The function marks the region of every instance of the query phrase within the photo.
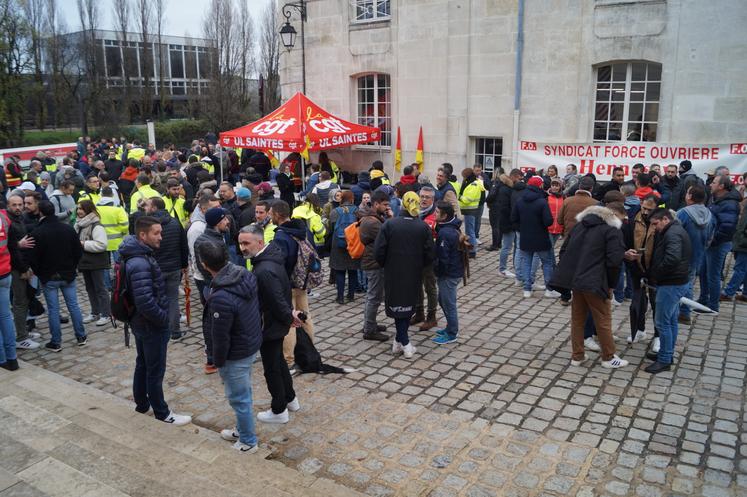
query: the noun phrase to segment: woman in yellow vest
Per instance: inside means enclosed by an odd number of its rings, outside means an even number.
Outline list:
[[[315,245],[320,246],[324,245],[326,230],[321,217],[322,210],[319,204],[319,198],[315,193],[309,193],[304,202],[293,210],[291,217],[295,219],[303,219],[313,236]]]
[[[476,230],[475,232],[476,223],[481,221],[477,217],[481,195],[485,190],[481,181],[479,181],[472,168],[464,168],[462,172],[463,181],[458,190],[458,196],[459,206],[464,219],[465,231],[471,245],[469,257],[475,258],[477,249]]]

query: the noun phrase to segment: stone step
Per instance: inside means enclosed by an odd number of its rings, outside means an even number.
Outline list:
[[[232,497],[270,495],[277,497],[300,495],[312,497],[353,497],[360,494],[326,479],[303,474],[278,462],[264,459],[270,452],[267,448],[259,455],[238,454],[214,432],[192,425],[177,427],[157,422],[151,417],[135,413],[131,402],[42,369],[23,363],[21,373],[0,373],[0,415],[29,451],[36,452],[26,464],[39,464],[47,458],[62,461],[74,471],[84,474],[124,495],[191,495],[203,493]],[[55,470],[65,469],[54,463],[47,463]],[[10,468],[17,471],[29,468]]]

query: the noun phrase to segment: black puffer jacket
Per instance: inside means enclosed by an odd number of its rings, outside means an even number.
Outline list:
[[[284,260],[282,253],[277,245],[270,243],[261,253],[251,259],[253,271],[257,281],[259,304],[262,320],[262,334],[265,341],[282,339],[288,332],[293,321],[291,293],[291,285],[283,266]]]
[[[51,279],[62,280],[69,282],[75,279],[77,266],[82,256],[83,252],[78,235],[73,227],[66,223],[62,223],[54,216],[43,217],[37,227],[29,235],[34,238],[35,246],[27,254],[27,258],[34,272],[44,284]]]
[[[561,249],[559,263],[551,278],[550,287],[593,293],[605,299],[609,299],[609,290],[615,286],[619,276],[625,250],[621,229],[622,223],[611,210],[600,206],[590,206],[577,215],[577,223],[566,238]]]
[[[547,195],[539,188],[532,186],[528,186],[517,200],[512,210],[512,221],[514,225],[518,225],[520,234],[519,246],[521,250],[531,252],[549,251],[552,247],[547,228],[554,223],[547,199]]]
[[[160,268],[153,255],[152,249],[139,241],[133,235],[128,235],[123,241],[119,249],[120,255],[126,262],[125,270],[128,286],[131,293],[135,309],[135,314],[130,323],[134,331],[145,333],[168,330],[168,301],[165,288],[165,281]]]
[[[256,276],[240,266],[229,263],[218,272],[212,280],[207,298],[207,305],[209,312],[204,313],[205,321],[203,325],[212,335],[214,365],[219,368],[224,366],[226,361],[245,359],[258,351],[262,341],[262,331],[257,290]]]
[[[649,271],[649,282],[655,285],[683,285],[689,281],[690,261],[692,251],[690,237],[679,221],[675,219],[662,231],[655,234],[654,248]]]
[[[189,253],[186,233],[179,221],[169,215],[167,211],[160,210],[152,215],[158,219],[162,227],[162,239],[159,249],[154,251],[154,256],[160,267],[163,273],[168,273],[187,268],[189,260]]]
[[[493,183],[491,190],[486,200],[491,212],[498,215],[499,228],[501,233],[508,233],[514,231],[513,225],[511,222],[511,217],[512,205],[511,201],[514,182],[505,174],[500,176],[498,180]]]

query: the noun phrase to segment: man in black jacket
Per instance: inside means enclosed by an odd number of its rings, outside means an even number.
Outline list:
[[[236,219],[239,231],[242,228],[251,224],[255,221],[254,206],[251,201],[252,197],[251,190],[245,187],[241,187],[236,191],[237,203],[240,211],[238,219]]]
[[[168,300],[169,331],[172,340],[179,340],[184,336],[184,332],[180,331],[179,294],[179,288],[183,275],[186,275],[187,266],[189,261],[189,253],[186,233],[178,219],[171,216],[165,209],[164,200],[160,197],[153,197],[146,201],[146,214],[158,219],[162,227],[162,239],[159,248],[154,251],[154,256],[161,269],[165,279],[165,289]]]
[[[250,453],[257,451],[258,442],[255,429],[252,406],[252,365],[262,342],[262,332],[257,293],[257,284],[255,276],[243,268],[229,262],[225,245],[211,241],[199,245],[201,265],[213,275],[207,299],[208,311],[205,315],[213,338],[214,362],[224,383],[226,396],[236,416],[236,429],[224,429],[220,436],[226,440],[235,442],[233,448],[241,452]]]
[[[608,207],[594,206],[588,207],[577,216],[578,221],[565,240],[560,252],[560,260],[551,280],[550,287],[572,290],[573,296],[571,303],[572,312],[571,321],[572,366],[580,366],[586,359],[584,348],[584,326],[590,312],[596,327],[601,350],[602,366],[608,368],[619,368],[628,365],[628,361],[619,358],[615,353],[615,346],[612,334],[610,297],[612,290],[618,280],[625,250],[621,231],[622,221],[626,215],[622,204],[613,204]]]
[[[260,311],[262,316],[263,338],[260,350],[263,364],[265,377],[272,401],[270,410],[258,413],[257,417],[261,422],[281,424],[289,421],[288,411],[295,412],[301,408],[293,387],[293,382],[283,352],[283,339],[288,334],[290,326],[300,327],[304,324],[299,318],[299,311],[294,311],[291,304],[291,287],[289,279],[283,268],[284,258],[279,247],[273,243],[265,245],[263,229],[255,225],[243,227],[239,234],[239,244],[243,255],[251,260],[253,272],[257,280]]]
[[[48,201],[40,201],[39,206],[41,220],[30,236],[34,239],[34,246],[28,259],[35,274],[41,282],[48,312],[48,317],[51,339],[44,347],[58,353],[61,349],[61,336],[58,291],[62,291],[72,322],[78,346],[86,345],[87,339],[82,316],[77,300],[76,281],[76,271],[78,263],[83,253],[82,244],[75,230],[69,224],[58,222],[53,204]]]
[[[523,176],[520,169],[513,169],[509,176],[501,175],[498,180],[499,188],[495,194],[499,216],[499,226],[502,237],[501,242],[502,246],[499,258],[499,275],[509,278],[519,278],[521,267],[520,252],[518,249],[518,227],[514,225],[511,219],[512,210],[518,195],[526,186],[521,180]],[[515,273],[508,271],[507,266],[509,254],[513,254],[513,260]]]
[[[133,383],[133,395],[137,412],[145,413],[152,407],[155,419],[178,426],[185,425],[191,422],[190,416],[176,414],[171,411],[164,398],[163,389],[163,382],[166,366],[167,346],[170,336],[168,325],[168,305],[165,289],[165,282],[160,268],[153,256],[153,251],[160,247],[162,227],[158,219],[150,216],[142,216],[137,221],[135,227],[135,235],[128,235],[122,243],[119,250],[124,264],[129,296],[135,308],[135,313],[130,322],[136,345],[137,352]]]
[[[648,372],[654,374],[671,369],[678,332],[679,301],[687,293],[689,278],[689,263],[691,256],[691,243],[688,233],[674,217],[669,209],[659,208],[650,217],[650,223],[656,231],[653,254],[649,271],[649,283],[657,286],[656,301],[655,323],[660,335],[660,348],[658,353],[648,352],[647,357],[656,361],[644,369]]]

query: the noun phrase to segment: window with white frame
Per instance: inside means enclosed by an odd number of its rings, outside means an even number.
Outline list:
[[[597,78],[593,137],[594,141],[656,141],[661,81],[661,65],[655,63],[635,62],[607,64],[597,67]]]
[[[391,147],[391,93],[390,78],[388,74],[369,74],[357,78],[357,122],[364,125],[378,127],[381,133],[381,137],[379,143],[370,143],[367,145],[377,145],[387,147]]]
[[[390,18],[390,0],[353,0],[355,7],[355,20],[360,22],[369,21],[381,20]]]
[[[474,138],[475,154],[474,164],[478,164],[483,166],[483,172],[491,174],[501,166],[502,152],[502,138],[488,137],[482,137],[478,138]]]

